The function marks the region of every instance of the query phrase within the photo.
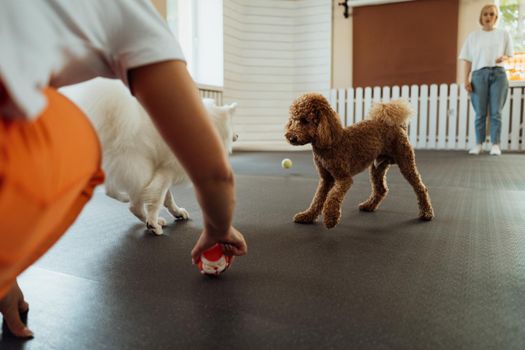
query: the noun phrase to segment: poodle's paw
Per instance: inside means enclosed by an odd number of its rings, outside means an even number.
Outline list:
[[[326,227],[327,228],[333,228],[341,221],[339,217],[333,217],[329,216],[324,218],[324,224]]]
[[[174,215],[177,220],[185,220],[189,219],[189,215],[188,211],[184,208],[179,208],[178,211],[174,212]]]
[[[148,230],[156,235],[162,235],[163,233],[162,226],[159,222],[163,221],[165,225],[165,220],[161,218],[159,218],[158,221],[158,223],[153,224],[149,222],[146,223],[146,226]]]
[[[359,204],[359,210],[367,212],[372,212],[376,210],[377,209],[377,205],[372,201],[370,200],[368,200]]]
[[[324,219],[325,228],[330,229],[336,226],[340,221],[340,216],[325,216]]]
[[[323,221],[325,225],[328,229],[335,227],[340,221],[341,215],[342,215],[340,206],[328,205],[327,207],[326,204],[322,211],[323,217]]]
[[[315,220],[317,216],[307,211],[303,212],[301,212],[296,214],[293,219],[295,223],[308,224],[313,223]]]
[[[425,210],[420,212],[419,216],[421,220],[426,221],[430,221],[435,217],[432,208],[431,208],[427,210]]]

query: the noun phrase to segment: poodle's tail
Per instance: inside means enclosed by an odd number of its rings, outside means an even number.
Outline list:
[[[410,105],[406,100],[402,99],[398,99],[385,103],[377,103],[373,105],[370,111],[369,117],[373,120],[378,120],[384,122],[389,125],[397,125],[402,127],[406,127],[407,121],[412,116],[413,111]]]

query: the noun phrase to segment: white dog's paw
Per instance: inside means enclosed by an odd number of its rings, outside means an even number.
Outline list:
[[[189,214],[187,210],[184,208],[180,208],[175,212],[173,213],[175,218],[178,220],[186,220],[189,218]]]
[[[156,235],[162,235],[163,233],[162,227],[159,223],[155,224],[150,224],[152,223],[148,222],[147,221],[146,226],[148,230]],[[159,220],[160,222],[160,217]]]

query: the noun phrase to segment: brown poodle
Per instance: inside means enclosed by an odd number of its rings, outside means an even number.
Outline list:
[[[415,156],[407,135],[406,123],[410,116],[411,110],[407,102],[399,100],[388,103],[377,103],[372,108],[367,119],[344,129],[337,114],[321,94],[308,93],[295,100],[291,106],[285,136],[290,144],[297,145],[312,144],[314,158],[320,177],[316,193],[308,209],[295,215],[293,220],[298,223],[312,223],[322,212],[326,228],[331,228],[340,222],[341,205],[345,195],[353,183],[352,177],[369,167],[372,187],[372,193],[368,199],[359,205],[359,209],[365,211],[375,211],[388,192],[385,174],[391,164],[398,164],[400,171],[413,188],[417,196],[420,211],[419,215],[422,220],[431,220],[434,215],[427,188],[423,183],[416,167]]]

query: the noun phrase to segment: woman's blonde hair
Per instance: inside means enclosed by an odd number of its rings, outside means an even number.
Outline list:
[[[483,27],[483,20],[482,22],[483,13],[487,8],[491,8],[491,7],[495,9],[496,15],[496,22],[499,16],[499,10],[497,5],[493,4],[486,4],[488,5],[483,6],[480,12],[479,21],[479,22]]]

